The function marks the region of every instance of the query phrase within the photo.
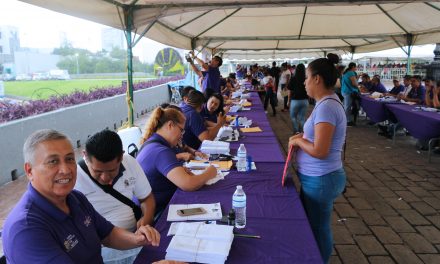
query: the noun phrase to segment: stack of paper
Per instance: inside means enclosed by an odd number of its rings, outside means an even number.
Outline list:
[[[229,112],[230,113],[235,113],[241,110],[242,108],[242,106],[240,105],[234,105],[230,107]]]
[[[230,137],[231,137],[233,133],[233,129],[232,127],[224,126],[220,128],[217,135],[217,138]]]
[[[167,253],[164,259],[171,260],[175,260],[188,262],[211,263],[224,263],[228,256],[234,236],[232,226],[218,225],[213,225],[201,223],[181,223],[178,227],[175,235],[172,239],[166,251]]]
[[[204,140],[200,148],[201,152],[208,154],[228,154],[230,151],[230,143],[227,142],[217,141]]]
[[[214,203],[212,204],[170,204],[168,212],[167,221],[178,221],[199,220],[218,220],[222,218],[222,212],[221,208],[220,203]],[[178,209],[179,210],[191,208],[197,208],[200,207],[206,210],[205,214],[186,216],[181,216],[177,214]]]
[[[231,97],[234,98],[240,98],[242,94],[242,92],[240,91],[236,91],[232,93]]]

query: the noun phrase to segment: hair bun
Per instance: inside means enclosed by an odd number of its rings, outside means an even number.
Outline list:
[[[339,63],[340,60],[338,55],[333,53],[329,53],[328,55],[327,53],[327,58],[332,64],[336,64]]]

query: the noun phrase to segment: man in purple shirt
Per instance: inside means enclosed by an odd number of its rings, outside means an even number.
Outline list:
[[[412,89],[411,90],[405,98],[402,98],[404,101],[413,102],[420,105],[424,103],[425,95],[425,88],[421,83],[421,76],[417,75],[415,75],[411,77],[411,85]]]
[[[208,64],[202,60],[195,56],[193,52],[191,52],[192,55],[194,60],[198,62],[206,73],[204,77],[202,85],[202,89],[206,97],[209,97],[212,93],[216,93],[221,94],[220,84],[221,78],[219,68],[222,64],[222,58],[219,56],[214,56],[210,63]]]
[[[387,89],[385,87],[380,81],[380,77],[377,75],[376,75],[372,78],[371,82],[371,86],[369,90],[371,92],[387,93]]]
[[[102,263],[101,250],[101,243],[109,247],[120,249],[127,249],[150,244],[154,246],[159,246],[160,235],[155,229],[149,226],[141,226],[135,234],[114,226],[100,215],[80,192],[73,190],[76,180],[77,169],[74,152],[71,144],[67,137],[57,131],[47,129],[37,131],[30,135],[24,145],[23,150],[25,163],[24,170],[30,182],[28,189],[6,219],[2,236],[5,256],[8,263]]]

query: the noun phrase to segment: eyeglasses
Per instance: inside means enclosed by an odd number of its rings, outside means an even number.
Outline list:
[[[185,133],[185,129],[181,127],[175,122],[174,123],[180,130],[181,135],[183,135]]]

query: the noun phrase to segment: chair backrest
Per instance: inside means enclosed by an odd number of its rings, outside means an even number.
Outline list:
[[[122,140],[124,152],[129,154],[134,151],[135,152],[140,147],[139,143],[142,135],[141,129],[138,127],[129,127],[131,128],[126,128],[118,131],[118,134]]]

